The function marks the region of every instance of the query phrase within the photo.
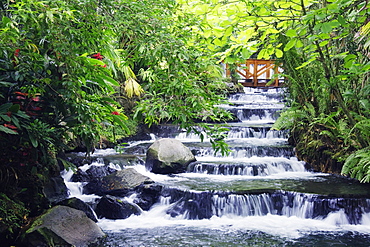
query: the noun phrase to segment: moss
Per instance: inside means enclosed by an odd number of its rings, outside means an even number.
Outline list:
[[[23,225],[25,225],[29,212],[25,207],[23,203],[15,201],[9,198],[4,194],[0,192],[0,239],[6,239],[10,241],[12,239],[17,235]]]
[[[343,166],[343,162],[337,158],[345,157],[345,150],[340,140],[332,140],[321,134],[323,131],[322,129],[312,128],[310,129],[306,127],[306,128],[297,129],[291,133],[289,140],[291,145],[295,146],[296,154],[299,159],[304,161],[308,163],[313,170],[319,172],[330,173],[340,175]]]

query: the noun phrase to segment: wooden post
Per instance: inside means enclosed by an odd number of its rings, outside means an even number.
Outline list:
[[[229,69],[229,65],[227,63],[226,65],[226,77],[230,77],[231,75],[231,73]]]
[[[258,69],[258,65],[257,60],[253,60],[254,67],[253,78],[253,84],[256,88],[257,87],[258,81],[258,75],[257,77]]]
[[[274,75],[278,75],[278,65],[277,67],[275,63],[274,68]],[[279,79],[277,76],[275,79],[275,87],[278,87],[279,85]]]
[[[266,68],[265,66],[266,70],[266,83],[268,83],[268,79],[270,79],[270,72],[271,68],[270,67],[272,64],[270,60],[268,61],[266,61]]]

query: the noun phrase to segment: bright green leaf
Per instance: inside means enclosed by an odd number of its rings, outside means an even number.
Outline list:
[[[293,47],[294,47],[297,41],[298,40],[294,38],[294,39],[289,40],[289,42],[285,45],[284,50],[284,51],[288,51]]]
[[[231,26],[227,28],[224,34],[226,36],[230,36],[232,34],[233,30],[233,26]]]
[[[322,47],[328,44],[330,42],[327,40],[321,42],[320,41],[319,46]]]
[[[297,33],[295,29],[289,29],[289,31],[288,29],[286,33],[285,33],[287,37],[293,37],[297,36]]]
[[[279,49],[275,49],[275,54],[277,58],[281,58],[283,55],[283,51]]]
[[[324,33],[331,33],[332,31],[332,27],[331,23],[322,23],[321,27],[321,31]]]

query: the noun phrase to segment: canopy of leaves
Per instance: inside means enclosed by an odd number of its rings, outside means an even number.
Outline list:
[[[369,79],[370,60],[369,51],[369,8],[368,1],[358,0],[331,0],[327,1],[315,0],[272,1],[268,0],[248,1],[187,1],[183,0],[183,11],[196,14],[201,17],[202,22],[192,27],[195,39],[202,44],[202,48],[214,51],[216,57],[227,63],[233,63],[247,59],[253,55],[260,59],[276,58],[282,62],[290,99],[289,108],[277,122],[276,127],[287,128],[300,133],[302,143],[312,135],[313,142],[308,142],[302,147],[313,157],[318,149],[327,150],[332,157],[341,161],[354,151],[363,149],[369,146],[370,129],[369,120],[370,116]],[[343,172],[364,181],[368,181],[366,175],[370,170],[366,162],[358,162],[357,172],[352,172],[354,162],[365,156],[356,156],[356,160],[351,155],[351,162],[346,162]],[[320,148],[312,143],[324,143]],[[351,169],[347,169],[350,164]]]
[[[224,99],[225,84],[221,82],[221,71],[210,53],[188,44],[192,39],[189,27],[194,25],[199,21],[193,14],[181,13],[177,2],[172,0],[146,0],[140,1],[118,0],[52,0],[32,0],[14,1],[8,0],[0,3],[0,178],[0,192],[4,192],[11,198],[18,197],[29,205],[31,214],[36,215],[46,206],[41,187],[51,176],[59,171],[56,164],[58,154],[69,148],[71,141],[81,140],[87,151],[91,152],[101,136],[111,132],[128,136],[134,127],[127,121],[130,116],[149,125],[168,122],[178,124],[190,130],[195,123],[201,125],[209,134],[216,150],[226,152],[227,148],[219,137],[224,129],[218,130],[201,121],[223,122],[230,115],[216,106]],[[62,165],[69,164],[63,160]]]

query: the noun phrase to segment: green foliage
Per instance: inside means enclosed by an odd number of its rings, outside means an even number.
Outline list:
[[[102,134],[102,138],[105,139],[111,143],[115,143],[117,139],[118,140],[128,137],[127,131],[126,131],[122,128],[116,128],[112,125],[107,125],[103,130]],[[130,134],[135,135],[137,132],[137,127],[138,123],[136,121],[129,119],[125,122],[125,124],[130,131]],[[102,141],[103,141],[102,139],[99,143]]]
[[[34,120],[24,121],[23,132],[24,144],[28,142],[35,148],[39,147],[47,153],[49,145],[59,148],[63,148],[62,143],[72,135],[78,135],[82,133],[87,146],[98,139],[99,132],[103,127],[98,123],[107,122],[116,123],[124,128],[125,117],[121,114],[115,116],[111,112],[119,112],[117,103],[106,97],[114,93],[119,83],[114,80],[110,69],[106,68],[105,58],[99,54],[105,52],[109,58],[114,59],[114,43],[116,39],[112,32],[112,28],[106,17],[98,11],[96,3],[81,5],[76,1],[25,1],[7,5],[10,15],[2,18],[1,40],[3,45],[2,75],[3,86],[12,85],[12,87],[3,88],[3,103],[8,104],[18,104],[23,116],[31,116]],[[19,102],[15,101],[21,96],[12,96],[18,93],[24,97]],[[32,103],[33,110],[28,107]]]
[[[22,226],[24,226],[26,220],[29,212],[28,211],[24,206],[22,203],[16,202],[10,199],[4,194],[0,193],[0,228],[2,229],[1,233],[6,232],[6,238],[10,238],[11,237],[19,231]],[[5,232],[4,230],[5,227]]]
[[[342,174],[346,175],[350,175],[352,178],[356,178],[362,182],[370,182],[370,150],[369,148],[366,148],[358,150],[350,155],[346,160],[342,169]]]
[[[210,54],[190,45],[192,39],[188,28],[199,20],[191,14],[178,12],[179,5],[174,1],[163,0],[157,1],[131,1],[123,0],[85,1],[83,5],[79,0],[63,1],[36,1],[27,0],[2,2],[0,8],[0,143],[1,147],[1,174],[8,174],[12,179],[1,176],[1,183],[14,185],[29,174],[36,177],[38,182],[44,181],[56,158],[56,154],[68,148],[67,144],[76,139],[81,140],[89,153],[104,135],[111,141],[122,136],[127,136],[135,128],[128,120],[127,113],[132,113],[138,121],[143,121],[149,125],[167,122],[172,122],[189,129],[200,121],[221,122],[229,118],[229,114],[216,106],[221,103],[225,95],[225,85],[221,81],[221,72],[214,60],[209,59]],[[226,151],[226,147],[219,136],[222,131],[207,127],[203,128],[211,133],[213,144],[216,150]]]
[[[114,99],[113,95],[122,84],[116,72],[120,59],[117,50],[117,36],[114,31],[115,25],[99,6],[97,1],[87,1],[85,5],[78,1],[1,1],[0,6],[0,145],[0,185],[1,191],[24,202],[33,214],[39,214],[49,204],[42,192],[42,187],[49,177],[57,173],[56,158],[58,153],[68,149],[67,142],[80,137],[89,151],[98,142],[103,131],[106,126],[122,129],[126,133],[130,133],[126,123],[127,119],[121,107]],[[11,219],[8,223],[17,227],[15,220]],[[71,165],[64,161],[63,164]],[[9,218],[13,215],[9,212]]]
[[[284,112],[279,120],[275,124],[275,128],[288,128],[307,137],[299,138],[301,150],[310,149],[308,153],[315,154],[315,148],[323,148],[335,158],[342,160],[354,151],[363,149],[370,145],[370,135],[368,127],[369,111],[369,70],[370,66],[369,53],[369,10],[367,1],[312,1],[308,0],[278,1],[200,1],[183,1],[183,10],[203,17],[200,26],[193,27],[193,32],[204,48],[216,52],[216,56],[227,63],[231,63],[249,58],[252,54],[256,54],[258,59],[278,58],[283,67],[289,98],[288,104],[291,108]]]
[[[277,130],[290,129],[294,128],[297,124],[297,122],[300,122],[304,120],[307,115],[305,112],[295,107],[290,107],[282,111],[279,117],[275,122],[272,128],[273,129]]]

